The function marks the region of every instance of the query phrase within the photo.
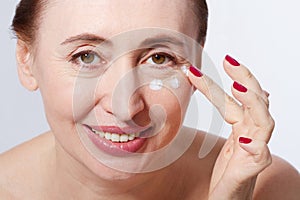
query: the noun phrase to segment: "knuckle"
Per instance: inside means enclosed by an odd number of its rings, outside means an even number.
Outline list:
[[[257,165],[262,167],[263,168],[267,167],[267,166],[271,165],[272,161],[272,157],[271,155],[268,147],[267,144],[264,144],[263,147],[258,150],[254,160]]]
[[[266,161],[266,167],[270,166],[272,164],[273,160],[272,161],[272,156],[271,157],[270,155]]]
[[[251,131],[249,127],[244,125],[236,124],[235,123],[232,127],[232,133],[235,139],[237,139],[241,134],[245,135],[249,135]]]
[[[206,87],[210,88],[210,87],[214,85],[214,81],[210,78],[209,77],[205,77],[205,79],[204,79]]]
[[[267,99],[266,97],[265,102],[268,109],[270,105],[270,102],[268,98]]]
[[[264,90],[261,95],[260,95],[264,101],[268,109],[270,105],[269,97],[268,99],[269,93],[266,94],[266,92]]]
[[[211,95],[212,89],[214,84],[213,79],[212,81],[209,77],[205,77],[205,79],[203,79],[203,84],[201,86],[203,92],[208,95]]]
[[[269,131],[273,131],[273,130],[275,127],[275,120],[270,116],[268,124],[268,129]]]
[[[256,93],[255,92],[251,92],[249,98],[250,99],[246,99],[246,103],[250,105],[247,106],[252,107],[253,107],[253,108],[257,106],[258,104],[262,104],[263,103],[264,105],[264,101],[263,101],[261,96],[260,96]]]
[[[245,76],[245,78],[249,79],[253,79],[254,76],[253,75],[250,71],[251,70],[246,69]]]
[[[268,98],[270,95],[270,93],[268,91],[264,90],[263,91],[264,95]]]
[[[259,95],[255,93],[254,98],[256,102],[261,102],[262,100],[260,95],[259,97]]]
[[[236,105],[237,103],[234,98],[228,95],[226,95],[225,102],[226,100],[226,104],[232,105]]]

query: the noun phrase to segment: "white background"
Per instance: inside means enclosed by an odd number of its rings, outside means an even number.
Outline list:
[[[299,116],[300,110],[299,106],[300,100],[300,69],[299,62],[300,28],[299,23],[300,15],[298,11],[300,7],[300,2],[296,0],[242,0],[208,0],[209,9],[210,11],[208,36],[206,46],[206,50],[215,63],[218,71],[222,78],[224,87],[228,92],[232,82],[224,73],[222,66],[222,58],[228,53],[251,69],[266,90],[270,92],[271,107],[270,109],[276,121],[276,127],[269,146],[272,152],[291,162],[299,171],[300,167],[300,134],[298,128],[300,121]],[[44,116],[42,103],[39,92],[32,93],[25,90],[20,84],[17,77],[15,58],[15,42],[9,28],[18,0],[12,0],[1,3],[0,12],[0,53],[1,57],[0,68],[0,88],[1,94],[0,103],[0,123],[1,127],[0,138],[0,153],[49,129]],[[208,104],[200,94],[201,110]],[[220,134],[224,136],[228,135],[230,126],[226,126]],[[199,120],[210,122],[204,114]],[[207,125],[201,123],[199,127],[206,129]]]

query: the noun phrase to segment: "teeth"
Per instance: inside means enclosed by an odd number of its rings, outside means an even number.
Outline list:
[[[104,132],[98,132],[97,130],[97,135],[99,133],[100,137],[104,138],[105,137],[105,133]]]
[[[129,138],[129,136],[125,134],[122,134],[120,137],[120,142],[128,142]]]
[[[128,136],[128,140],[132,141],[133,139],[134,141],[135,136],[136,138],[135,134],[131,134]]]
[[[118,134],[111,134],[111,141],[115,142],[119,142],[120,140],[120,135]]]
[[[105,139],[110,140],[111,140],[112,136],[112,134],[110,133],[105,133]]]
[[[104,138],[113,142],[126,142],[134,140],[137,137],[139,137],[139,133],[133,134],[120,134],[104,132],[99,131],[92,129],[93,132],[98,135],[102,138]]]

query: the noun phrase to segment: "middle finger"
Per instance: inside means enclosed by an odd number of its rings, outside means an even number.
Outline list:
[[[244,85],[249,89],[256,93],[258,95],[262,97],[268,107],[269,101],[265,91],[263,90],[262,89],[258,81],[248,68],[238,62],[233,58],[228,55],[225,58],[223,65],[226,72],[233,80],[238,82]]]

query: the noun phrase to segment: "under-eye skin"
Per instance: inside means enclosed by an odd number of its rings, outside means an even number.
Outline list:
[[[77,69],[87,71],[91,71],[96,70],[102,67],[106,64],[106,61],[100,56],[95,52],[90,50],[86,50],[73,54],[75,55],[72,55],[70,60],[68,61],[70,62],[75,65],[76,65]]]

